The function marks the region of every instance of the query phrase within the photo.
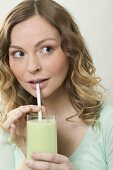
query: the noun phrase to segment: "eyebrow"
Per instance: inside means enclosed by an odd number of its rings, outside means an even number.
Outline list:
[[[39,47],[40,45],[47,41],[53,40],[56,41],[56,39],[52,38],[47,38],[45,39],[44,39],[35,44],[35,48]],[[23,48],[15,45],[10,45],[9,49],[10,48],[14,48],[18,49],[23,50]]]

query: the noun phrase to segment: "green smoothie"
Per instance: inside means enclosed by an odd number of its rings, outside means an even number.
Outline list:
[[[27,123],[27,157],[29,158],[32,153],[35,152],[42,152],[57,153],[57,134],[56,121],[53,119],[44,119],[40,121],[37,119],[33,119],[35,120],[28,120]]]

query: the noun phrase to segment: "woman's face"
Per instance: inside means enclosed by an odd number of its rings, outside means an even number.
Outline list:
[[[42,98],[44,98],[48,97],[56,92],[60,89],[64,89],[63,83],[67,75],[69,64],[69,59],[64,53],[61,48],[61,39],[59,34],[57,30],[53,27],[45,20],[42,17],[38,16],[34,16],[14,26],[11,33],[11,43],[9,49],[9,61],[10,67],[16,78],[23,88],[36,98],[36,83],[39,83],[40,85],[41,90]]]

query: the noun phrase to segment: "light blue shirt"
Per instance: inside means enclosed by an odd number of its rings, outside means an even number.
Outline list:
[[[77,170],[113,170],[113,106],[111,105],[105,105],[102,111],[101,112],[99,120],[97,125],[95,125],[95,127],[90,126],[84,138],[77,149],[74,152],[70,157],[71,162],[74,164]]]
[[[76,170],[113,170],[113,106],[111,105],[105,105],[102,110],[100,115],[98,127],[97,125],[93,128],[94,127],[90,126],[84,138],[77,149],[73,153],[69,158],[73,165],[75,166]],[[8,144],[8,142],[9,134],[5,133],[1,128],[0,130],[0,170],[19,170],[19,166],[24,156],[20,149],[14,144]]]
[[[24,156],[21,150],[14,144],[9,144],[8,140],[9,138],[9,134],[5,133],[1,128],[0,131],[0,170],[19,170],[19,165]]]

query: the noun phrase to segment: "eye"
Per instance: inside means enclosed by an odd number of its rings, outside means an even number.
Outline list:
[[[14,51],[10,54],[16,58],[20,58],[24,56],[25,55],[24,52],[20,51]]]
[[[15,57],[20,58],[18,57],[23,57],[24,55],[25,54],[21,51],[16,51],[15,53]]]
[[[47,46],[42,48],[41,52],[45,54],[52,53],[53,49],[51,46]]]

